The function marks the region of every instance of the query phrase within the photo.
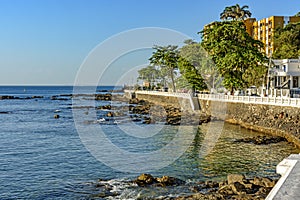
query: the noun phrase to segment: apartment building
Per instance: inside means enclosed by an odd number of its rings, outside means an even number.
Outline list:
[[[258,21],[254,18],[249,18],[244,21],[247,31],[254,39],[262,41],[264,43],[264,47],[263,51],[265,52],[268,57],[270,57],[276,48],[274,44],[274,36],[277,29],[285,27],[287,24],[291,23],[300,22],[300,17],[298,16],[270,16],[272,17],[262,19]]]

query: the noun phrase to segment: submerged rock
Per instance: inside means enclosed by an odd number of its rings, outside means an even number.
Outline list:
[[[97,110],[110,110],[111,109],[111,105],[107,104],[109,105],[105,105],[96,107]]]
[[[95,100],[101,100],[108,101],[112,100],[112,94],[108,93],[104,94],[95,94]]]
[[[5,96],[0,96],[0,100],[11,99],[19,99],[19,97],[12,96],[4,95]]]
[[[276,136],[258,136],[256,137],[248,138],[244,138],[236,140],[235,142],[252,143],[258,145],[265,145],[269,144],[282,142],[284,141],[286,142],[287,140],[285,138]]]
[[[0,114],[9,114],[11,112],[5,111],[0,111]]]

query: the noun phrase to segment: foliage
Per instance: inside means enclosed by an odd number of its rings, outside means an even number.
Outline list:
[[[207,84],[208,88],[215,88],[216,83],[220,78],[217,72],[216,66],[215,65],[212,60],[209,56],[208,54],[203,48],[200,43],[195,42],[190,40],[184,42],[186,45],[181,48],[180,51],[179,55],[183,58],[190,62],[194,67],[198,74],[201,74]]]
[[[182,57],[180,57],[178,62],[179,68],[183,78],[187,81],[188,84],[190,84],[193,90],[199,90],[201,91],[208,88],[203,78],[199,72],[193,64],[186,59]]]
[[[278,59],[290,59],[294,58],[295,59],[299,57],[300,55],[300,22],[296,23],[292,23],[283,28],[278,30],[278,34],[275,35],[275,40],[274,42],[276,47],[277,47],[272,57]]]
[[[202,32],[202,46],[208,51],[216,65],[218,71],[223,78],[223,85],[232,92],[237,89],[243,89],[253,85],[257,86],[261,84],[267,70],[266,64],[267,58],[258,50],[263,46],[262,42],[253,39],[246,31],[244,23],[240,21],[225,21],[221,22],[215,22],[214,25],[206,28]]]
[[[246,9],[250,8],[246,5],[245,5],[241,7],[239,6],[241,5],[237,4],[236,5],[225,7],[224,11],[220,14],[220,19],[223,20],[243,20],[249,17],[251,17],[252,13],[248,10]]]
[[[155,50],[149,60],[150,60],[150,64],[153,66],[157,66],[160,68],[161,72],[162,75],[167,77],[167,78],[171,79],[171,83],[172,85],[173,91],[176,91],[175,84],[175,75],[176,71],[174,70],[178,69],[178,63],[179,55],[178,46],[169,45],[167,46],[154,46],[153,49]]]
[[[152,83],[160,80],[160,71],[158,70],[153,66],[148,66],[144,68],[143,68],[138,71],[139,76],[138,79],[140,80],[149,81],[147,82]]]

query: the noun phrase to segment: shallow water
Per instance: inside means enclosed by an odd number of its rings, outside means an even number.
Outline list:
[[[71,99],[64,101],[51,100],[51,95],[72,94],[72,87],[0,87],[0,95],[6,94],[20,96],[43,95],[43,99],[15,100],[0,100],[0,111],[9,113],[0,115],[1,124],[0,129],[0,199],[88,199],[102,192],[112,192],[101,196],[113,199],[118,198],[110,193],[116,192],[121,199],[142,197],[149,198],[165,195],[172,195],[189,193],[189,184],[210,179],[217,180],[224,179],[228,173],[242,173],[249,177],[258,176],[278,177],[275,172],[276,165],[285,157],[292,153],[300,152],[290,144],[283,142],[275,144],[258,146],[253,144],[236,143],[234,139],[256,136],[262,134],[243,129],[238,126],[216,122],[201,125],[199,129],[195,127],[152,125],[145,125],[139,122],[124,121],[123,126],[114,123],[101,125],[96,123],[79,125],[88,129],[101,127],[106,137],[116,146],[125,151],[142,154],[154,152],[164,147],[173,140],[179,129],[181,133],[180,137],[181,147],[187,150],[182,154],[176,155],[179,143],[174,143],[172,147],[174,151],[167,152],[170,157],[161,157],[160,163],[147,159],[130,159],[126,157],[110,156],[106,157],[113,163],[128,169],[127,172],[118,171],[107,166],[93,156],[83,144],[80,136],[77,131],[74,122]],[[169,162],[172,156],[180,158],[168,166],[149,172],[155,176],[169,175],[188,181],[186,186],[163,188],[139,188],[128,182],[138,176],[141,169],[131,170],[133,166],[148,166],[144,169],[154,168],[159,164]],[[127,135],[128,128],[135,134],[135,130],[139,128],[152,135],[152,137],[137,138],[136,135]],[[96,187],[98,178],[105,179],[100,183],[111,185],[110,190],[105,190],[101,187]],[[96,117],[102,117],[106,111],[99,111]],[[108,102],[96,101],[96,105],[104,105]],[[54,114],[60,114],[60,119],[53,119]],[[79,109],[83,116],[86,109]],[[166,152],[160,152],[162,156]]]

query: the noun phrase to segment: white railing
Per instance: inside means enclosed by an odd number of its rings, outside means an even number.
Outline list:
[[[296,98],[278,97],[266,97],[246,96],[235,96],[220,94],[199,94],[197,95],[199,99],[205,99],[222,101],[227,102],[232,102],[251,103],[261,104],[272,105],[280,105],[285,106],[300,107],[300,98]]]
[[[168,92],[152,91],[142,91],[138,90],[140,91],[135,91],[136,94],[147,94],[156,95],[167,96],[178,97],[185,98],[189,98],[191,97],[191,93],[184,93],[172,92]]]
[[[227,102],[231,102],[252,103],[258,104],[273,105],[278,105],[285,106],[300,107],[300,98],[275,97],[266,97],[246,96],[235,96],[220,94],[197,94],[198,99],[203,99],[219,101]],[[134,92],[137,94],[149,94],[154,95],[169,96],[185,98],[190,99],[191,97],[191,93],[180,93],[170,92],[150,91],[130,91],[128,90],[124,92]]]

